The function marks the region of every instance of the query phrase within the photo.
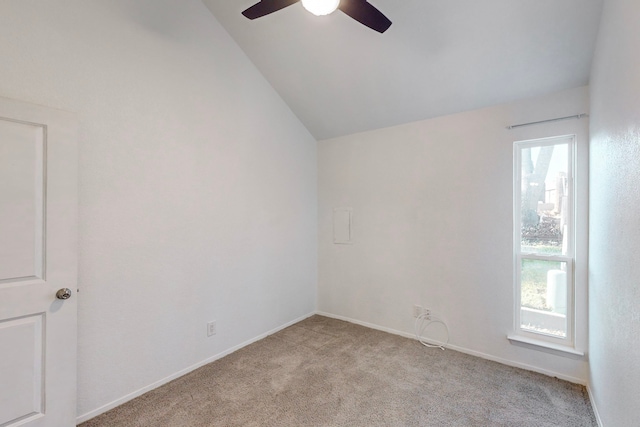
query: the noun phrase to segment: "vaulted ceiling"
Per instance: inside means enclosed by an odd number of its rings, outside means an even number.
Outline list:
[[[316,17],[305,10],[299,3],[251,22],[240,13],[258,0],[202,0],[313,135],[320,140],[498,104],[588,84],[591,63],[603,0],[369,0],[394,23],[384,34],[374,32],[339,11],[325,17]]]

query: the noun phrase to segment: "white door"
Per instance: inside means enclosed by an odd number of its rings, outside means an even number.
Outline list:
[[[76,408],[77,226],[77,147],[73,114],[0,98],[0,427],[66,427],[75,425]],[[70,293],[60,292],[57,297],[58,290],[68,288]]]

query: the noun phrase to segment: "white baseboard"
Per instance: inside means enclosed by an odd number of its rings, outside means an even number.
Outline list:
[[[433,341],[433,344],[444,345],[446,348],[506,365],[523,369],[543,374],[548,376],[555,377],[573,383],[587,386],[587,382],[583,379],[578,378],[515,361],[498,357],[488,354],[450,344]],[[316,314],[356,324],[370,328],[413,339],[416,339],[415,334],[404,332],[389,328],[329,313],[318,311]]]
[[[312,312],[262,334],[195,364],[177,372],[151,384],[115,400],[94,410],[88,412],[76,418],[76,423],[79,424],[104,413],[133,399],[143,394],[159,387],[173,380],[185,375],[194,370],[224,357],[238,350],[303,320],[315,314],[315,312]]]
[[[600,427],[604,427],[604,425],[602,421],[596,405],[596,403],[594,399],[593,394],[589,385],[587,385],[587,391],[592,408],[598,425]]]
[[[344,321],[356,324],[370,328],[409,338],[415,339],[415,334],[408,333],[385,327],[361,321],[343,316],[333,314],[325,312],[319,311],[315,314],[322,316]]]

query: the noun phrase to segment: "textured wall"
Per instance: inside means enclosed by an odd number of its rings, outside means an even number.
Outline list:
[[[605,0],[599,38],[592,73],[591,96],[592,101],[590,185],[590,255],[589,272],[590,324],[590,387],[603,425],[619,427],[636,426],[640,423],[640,279],[640,192],[637,187],[640,180],[640,32],[637,27],[640,14],[640,2],[633,0]]]
[[[317,271],[317,215],[316,142],[199,0],[114,0],[82,1],[3,0],[0,4],[0,95],[77,112],[80,124],[79,394],[78,415],[86,414],[192,365],[315,310]],[[206,338],[206,321],[217,319],[218,333],[214,338]]]
[[[570,359],[511,345],[506,338],[513,325],[513,247],[512,234],[513,141],[577,133],[581,156],[586,156],[588,120],[572,120],[508,130],[506,125],[566,116],[588,111],[587,88],[579,88],[550,96],[319,142],[319,310],[406,333],[413,333],[412,306],[418,304],[429,308],[447,321],[453,345],[482,356],[529,367],[586,384],[587,372],[586,361]],[[586,222],[587,158],[577,175],[581,201],[580,226],[584,229],[577,249],[584,260],[576,270],[582,323],[578,333],[581,349],[586,350]],[[353,207],[354,245],[333,245],[332,210],[336,207]],[[435,324],[431,337],[444,340],[443,331]]]

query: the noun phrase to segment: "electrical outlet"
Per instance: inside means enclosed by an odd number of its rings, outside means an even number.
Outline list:
[[[207,336],[209,337],[216,334],[216,321],[212,321],[207,323]]]
[[[413,308],[413,317],[416,318],[420,316],[424,308],[418,305],[414,305]]]
[[[431,320],[431,310],[418,305],[414,305],[413,308],[413,318],[417,318],[421,316],[426,320]]]

